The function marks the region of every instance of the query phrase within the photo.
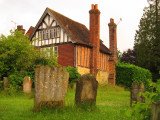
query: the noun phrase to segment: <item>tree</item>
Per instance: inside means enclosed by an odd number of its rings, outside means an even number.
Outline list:
[[[117,56],[119,63],[120,61],[120,60],[122,56],[122,54],[120,50],[117,50]]]
[[[159,14],[157,15],[159,8],[160,10],[160,5],[155,4],[154,1],[152,5],[151,3],[150,6],[145,8],[144,11],[144,13],[140,21],[139,28],[140,29],[136,31],[135,38],[134,47],[136,51],[136,58],[138,66],[149,69],[152,73],[158,75],[158,74],[160,70],[160,34],[160,16]],[[159,2],[157,3],[159,4]],[[158,11],[157,9],[158,7]]]
[[[30,41],[28,39],[27,35],[23,35],[22,32],[18,31],[15,32],[11,31],[11,35],[7,36],[1,35],[0,40],[1,40],[0,45],[0,72],[1,76],[7,76],[14,72],[14,71],[18,71],[21,72],[29,70],[29,68],[33,65],[36,58],[37,56],[38,58],[38,53],[34,48],[31,44],[30,46]]]
[[[14,31],[16,32],[11,31],[11,35],[7,36],[1,35],[0,40],[0,77],[4,77],[5,76],[10,77],[11,84],[18,85],[22,85],[23,77],[27,75],[31,75],[33,78],[34,74],[34,69],[35,65],[39,64],[46,65],[56,65],[57,63],[56,58],[54,55],[47,56],[45,55],[49,53],[47,52],[43,54],[40,53],[40,50],[35,49],[34,46],[32,46],[30,41],[28,40],[28,36],[21,33],[23,32],[19,31]],[[53,54],[53,50],[52,53]]]
[[[129,63],[132,64],[137,65],[136,58],[136,54],[135,49],[131,50],[133,49],[128,49],[128,50],[123,52],[122,55],[122,57],[120,59],[121,62]]]

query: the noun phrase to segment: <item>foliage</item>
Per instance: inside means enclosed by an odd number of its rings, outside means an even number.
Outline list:
[[[148,69],[154,74],[153,77],[158,76],[158,73],[160,69],[160,33],[160,16],[158,12],[160,12],[155,8],[160,9],[160,2],[158,1],[156,2],[158,2],[157,6],[156,6],[155,2],[148,7],[144,8],[144,13],[140,21],[139,28],[140,29],[136,31],[135,38],[134,47],[136,51],[136,57],[138,66]]]
[[[133,49],[128,49],[128,50],[123,52],[121,57],[120,60],[121,62],[128,63],[132,64],[137,65],[136,58],[136,53],[135,49],[131,50]]]
[[[117,57],[119,62],[120,62],[122,55],[122,54],[120,50],[117,50]]]
[[[0,81],[0,89],[3,88],[3,83],[4,85],[3,81]]]
[[[10,79],[11,84],[14,86],[19,85],[20,85],[21,87],[24,75],[25,74],[29,74],[33,76],[33,72],[32,73],[28,71],[35,71],[34,70],[34,66],[33,68],[36,59],[38,56],[38,51],[34,49],[35,48],[31,45],[27,35],[23,35],[21,31],[14,31],[16,32],[11,31],[11,35],[7,36],[7,37],[3,35],[0,38],[1,42],[0,43],[0,77],[8,76]]]
[[[118,62],[116,65],[116,83],[122,85],[123,85],[128,88],[132,88],[131,87],[133,81],[141,82],[141,80],[144,84],[147,90],[148,88],[149,90],[149,81],[151,81],[152,76],[149,70],[141,68],[137,66],[130,64],[126,63],[122,63]]]
[[[56,65],[57,67],[57,56],[54,52],[53,49],[47,49],[47,48],[44,50],[39,51],[40,57],[37,58],[35,62],[37,66],[38,65],[51,65],[49,66]]]
[[[2,92],[1,90],[1,95],[4,95],[8,97],[9,96],[17,96],[22,94],[21,89],[21,87],[17,85],[16,86],[11,84],[10,84],[9,88],[5,88]]]
[[[15,71],[15,72],[9,75],[9,80],[11,85],[15,86],[19,85],[17,86],[21,86],[23,82],[23,78],[26,76],[24,76],[17,71]]]
[[[76,68],[69,66],[66,68],[67,73],[68,71],[69,73],[69,83],[74,83],[79,79],[80,75],[78,72]]]
[[[14,86],[19,85],[17,86],[21,86],[23,81],[23,78],[26,76],[30,76],[33,83],[34,77],[34,71],[35,65],[57,65],[57,58],[55,54],[53,54],[53,51],[49,50],[48,52],[47,50],[42,52],[39,50],[34,48],[34,46],[32,46],[30,41],[28,40],[28,36],[23,34],[22,31],[11,31],[11,35],[6,36],[2,35],[1,34],[0,41],[0,76],[1,78],[5,76],[10,78],[11,84]],[[50,53],[50,55],[47,54]],[[52,55],[51,53],[52,51]]]
[[[130,116],[134,116],[136,115],[139,119],[146,120],[150,120],[151,116],[151,106],[153,102],[160,102],[160,80],[158,80],[157,83],[150,82],[149,87],[150,85],[151,91],[151,92],[146,91],[143,95],[145,98],[145,103],[142,103],[138,102],[138,103],[133,105],[133,108],[127,111],[127,115]]]
[[[28,71],[33,65],[35,60],[38,56],[37,52],[31,44],[30,46],[30,41],[29,41],[27,36],[22,34],[22,32],[18,31],[15,32],[11,31],[11,35],[10,35],[6,37],[3,34],[0,38],[0,72],[0,76],[8,76],[15,72],[16,71],[22,72],[24,71]]]

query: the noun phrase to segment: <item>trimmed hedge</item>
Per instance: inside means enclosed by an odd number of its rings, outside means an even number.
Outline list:
[[[116,65],[116,84],[126,86],[124,87],[131,88],[132,82],[134,81],[141,82],[141,80],[144,84],[147,90],[149,90],[149,81],[153,80],[152,79],[152,75],[150,71],[146,69],[130,64],[126,63],[122,63],[118,62]]]

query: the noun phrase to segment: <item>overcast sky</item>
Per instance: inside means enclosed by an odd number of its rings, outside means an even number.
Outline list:
[[[143,11],[144,7],[148,6],[147,0],[0,0],[0,34],[8,35],[10,29],[15,29],[17,24],[18,25],[23,25],[24,29],[28,30],[30,26],[35,26],[46,8],[47,7],[48,7],[74,20],[83,24],[88,28],[89,28],[89,11],[91,8],[91,4],[98,4],[98,7],[101,12],[100,19],[100,37],[104,42],[104,43],[108,48],[109,44],[109,37],[108,24],[110,20],[110,18],[114,18],[116,23],[117,25],[118,23],[117,30],[117,34],[118,48],[121,52],[128,49],[133,47],[134,41],[135,32],[138,28],[139,22],[143,14]],[[118,24],[120,18],[122,18],[122,21]]]

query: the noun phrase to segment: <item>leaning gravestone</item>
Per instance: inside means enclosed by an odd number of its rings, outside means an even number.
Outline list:
[[[77,104],[85,103],[90,104],[96,104],[96,98],[97,92],[98,82],[97,82],[95,77],[90,74],[84,74],[86,75],[82,75],[76,85],[76,89],[75,102]]]
[[[35,73],[35,102],[34,100],[35,107],[37,110],[41,109],[41,107],[53,108],[58,107],[63,107],[65,103],[65,95],[66,87],[68,83],[69,75],[69,73],[67,73],[64,67],[60,66],[61,67],[49,66],[37,66]]]
[[[139,93],[144,93],[145,92],[145,88],[143,82],[139,83],[141,84],[139,86],[137,81],[134,81],[132,84],[131,92],[130,105],[131,107],[134,101],[135,103],[139,102],[143,102],[144,104],[145,100],[144,96],[140,95],[142,96],[139,96]]]
[[[26,93],[31,93],[32,89],[32,82],[29,76],[25,76],[27,77],[24,77],[23,86],[23,92]]]
[[[156,103],[152,103],[151,116],[151,120],[160,120],[160,102],[154,102]]]
[[[7,77],[3,77],[3,84],[4,82],[3,86],[4,90],[6,88],[9,88],[9,78]]]

